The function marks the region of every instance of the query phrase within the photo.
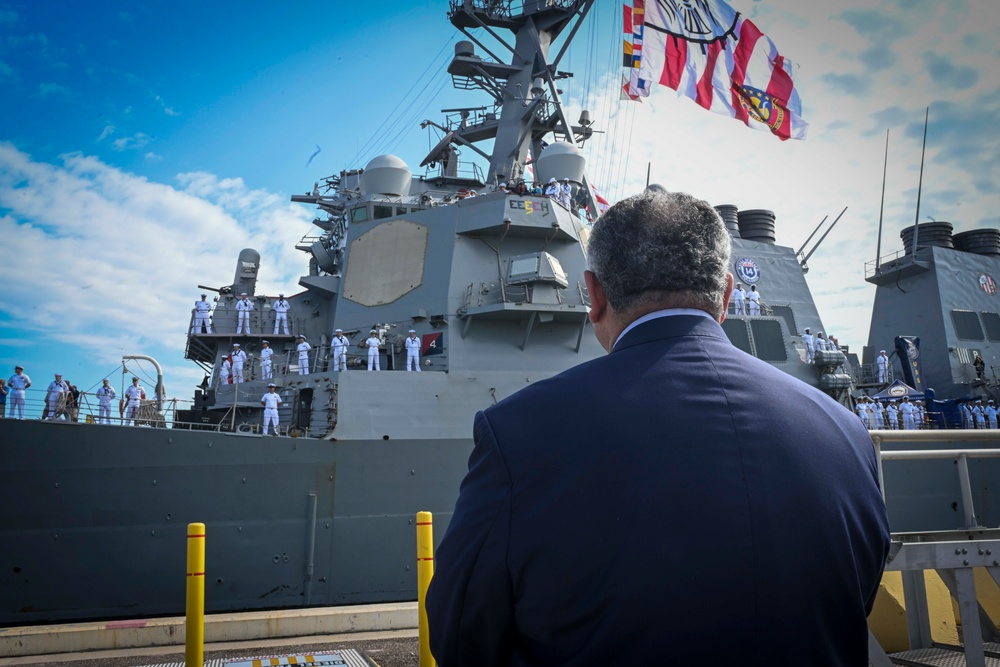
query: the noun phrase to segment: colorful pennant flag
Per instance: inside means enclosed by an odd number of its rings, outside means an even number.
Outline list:
[[[696,3],[657,2],[639,12],[637,6],[642,0],[637,0],[633,10],[633,62],[627,95],[631,98],[650,95],[651,83],[660,83],[691,99],[706,109],[738,119],[754,129],[769,130],[781,139],[805,139],[809,125],[801,119],[801,103],[793,81],[794,65],[780,54],[773,42],[750,21],[734,10],[724,0],[700,0]],[[636,28],[635,21],[644,21],[639,28],[639,48],[635,44]]]

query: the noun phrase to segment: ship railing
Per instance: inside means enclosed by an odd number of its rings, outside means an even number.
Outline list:
[[[485,176],[480,166],[474,162],[458,160],[454,167],[446,167],[443,163],[439,162],[437,167],[433,169],[428,165],[425,174],[425,180],[433,181],[436,179],[462,179],[468,181],[479,183],[486,183]],[[452,193],[442,193],[446,195]]]
[[[522,14],[526,4],[535,7],[558,8],[568,9],[573,7],[580,0],[450,0],[450,6],[451,14],[461,10],[487,13],[495,16],[508,18]]]
[[[865,278],[866,280],[882,273],[908,265],[913,263],[913,254],[906,249],[900,249],[865,263]],[[918,254],[924,256],[924,249],[928,246],[918,245]]]
[[[960,664],[985,665],[984,642],[998,640],[997,629],[984,610],[976,589],[984,585],[975,577],[974,569],[984,568],[996,584],[1000,584],[999,562],[1000,550],[1000,530],[983,526],[977,511],[969,467],[969,459],[1000,459],[1000,431],[940,431],[870,432],[877,456],[879,485],[885,498],[886,492],[883,466],[889,461],[943,461],[955,470],[958,477],[963,529],[919,532],[893,532],[885,570],[901,572],[909,646],[910,650],[933,649],[932,622],[924,572],[931,569],[939,576],[957,605],[960,619],[965,660]],[[869,661],[877,667],[895,665],[870,631],[869,636]],[[969,445],[945,449],[903,450],[883,450],[883,444],[923,444],[939,442]],[[951,659],[960,654],[943,651]],[[987,445],[976,448],[973,443]]]

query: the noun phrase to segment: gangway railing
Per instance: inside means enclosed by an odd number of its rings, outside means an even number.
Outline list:
[[[986,643],[1000,641],[1000,633],[978,600],[973,569],[982,567],[1000,587],[1000,530],[983,528],[976,513],[968,465],[970,458],[1000,458],[1000,447],[914,450],[882,450],[883,445],[890,443],[984,443],[1000,445],[1000,430],[930,430],[926,431],[869,431],[877,456],[879,484],[885,496],[883,468],[885,461],[954,460],[960,486],[964,528],[959,530],[918,533],[893,533],[890,550],[886,563],[886,572],[897,571],[901,573],[910,651],[888,656],[873,634],[869,632],[869,661],[876,667],[889,667],[895,664],[945,664],[934,660],[944,659],[962,652],[969,667],[986,667]],[[942,647],[933,641],[924,570],[935,570],[957,604],[962,628],[963,647]]]

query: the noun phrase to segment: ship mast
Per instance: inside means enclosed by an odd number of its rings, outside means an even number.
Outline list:
[[[478,88],[492,96],[497,113],[485,113],[479,122],[464,122],[449,128],[448,142],[472,147],[475,142],[494,139],[492,154],[487,156],[489,160],[488,182],[494,183],[522,178],[528,158],[537,159],[543,147],[542,139],[551,131],[556,138],[579,145],[593,133],[584,113],[582,122],[575,126],[570,123],[562,107],[556,81],[573,76],[557,69],[558,63],[595,0],[523,0],[519,14],[514,12],[511,0],[451,0],[450,21],[469,39],[456,44],[456,54],[448,69],[456,88],[468,90]],[[475,28],[482,28],[509,54],[509,62],[505,63],[469,31]],[[572,27],[556,58],[549,60],[549,50],[560,35],[571,23]],[[504,38],[496,29],[506,29],[513,33],[513,42]],[[489,57],[485,58],[475,54],[476,45]],[[428,158],[440,153],[440,146]]]

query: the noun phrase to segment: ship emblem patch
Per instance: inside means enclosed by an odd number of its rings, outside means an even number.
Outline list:
[[[994,280],[989,274],[980,274],[978,280],[979,286],[987,295],[992,296],[996,295],[997,289],[996,283]]]
[[[761,275],[758,265],[751,258],[739,258],[735,264],[735,268],[738,280],[744,283],[751,284],[755,284],[759,282]]]
[[[900,397],[908,394],[908,390],[906,387],[900,386],[896,386],[889,389],[887,393],[893,397]]]
[[[769,94],[758,89],[747,86],[739,86],[735,88],[741,107],[747,112],[749,116],[775,130],[780,128],[784,119],[784,110],[779,104],[775,104],[774,98]]]

